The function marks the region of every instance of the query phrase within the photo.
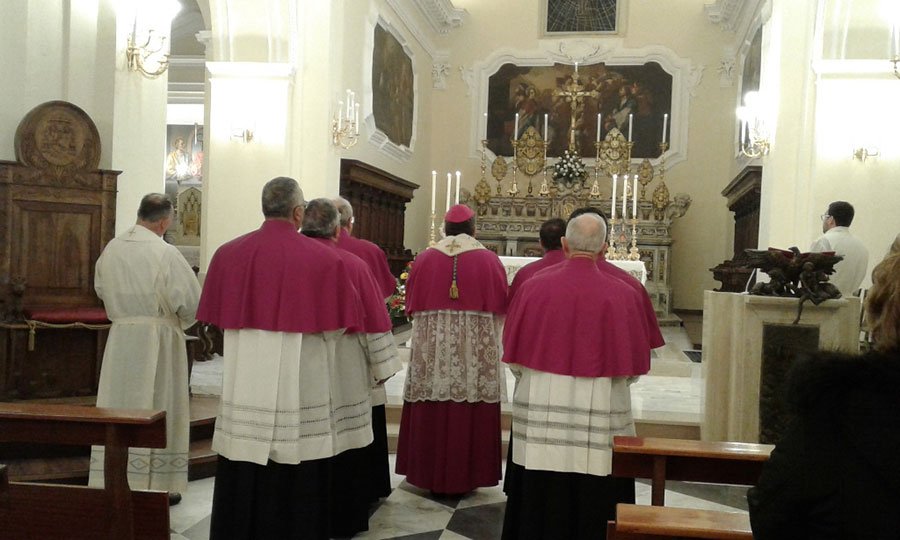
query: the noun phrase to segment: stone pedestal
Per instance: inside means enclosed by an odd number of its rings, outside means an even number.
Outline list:
[[[703,440],[775,443],[784,422],[780,386],[789,367],[798,353],[805,352],[815,353],[817,349],[854,352],[858,350],[860,301],[854,297],[829,300],[817,306],[805,302],[802,317],[797,325],[792,324],[796,317],[799,299],[756,296],[742,294],[706,291],[704,299],[702,373],[703,383],[701,436]]]

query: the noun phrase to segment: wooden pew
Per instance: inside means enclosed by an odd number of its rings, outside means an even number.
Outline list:
[[[612,466],[612,476],[652,479],[651,504],[655,506],[663,506],[665,502],[665,481],[672,480],[743,485],[755,485],[764,464],[774,446],[769,445],[733,442],[718,442],[655,438],[623,437],[619,436],[614,438]]]
[[[610,522],[607,531],[607,540],[697,539],[748,540],[753,539],[748,514],[705,510],[664,507],[617,504],[617,521]]]
[[[9,482],[5,489],[0,487],[0,534],[3,538],[130,539],[169,539],[169,498],[166,492],[152,491],[130,491],[127,480],[128,447],[161,448],[166,447],[165,412],[98,408],[67,405],[17,403],[0,403],[0,442],[29,442],[78,445],[105,445],[104,489],[78,486]]]

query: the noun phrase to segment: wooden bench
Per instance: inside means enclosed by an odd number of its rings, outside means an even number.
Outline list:
[[[78,406],[17,403],[0,403],[0,443],[17,442],[80,445],[105,445],[104,488],[11,482],[4,488],[0,484],[0,529],[4,538],[129,539],[168,539],[170,534],[168,496],[164,491],[131,491],[127,481],[128,447],[161,448],[166,447],[165,412],[95,408]]]
[[[705,510],[617,504],[617,518],[615,522],[609,522],[607,533],[607,540],[647,540],[672,538],[691,539],[753,540],[751,529],[748,514]]]
[[[734,442],[718,442],[655,438],[623,437],[619,436],[614,438],[612,466],[612,475],[618,477],[647,478],[652,480],[651,505],[663,506],[665,502],[665,481],[670,480],[745,485],[754,485],[759,477],[764,463],[775,446],[769,445]]]

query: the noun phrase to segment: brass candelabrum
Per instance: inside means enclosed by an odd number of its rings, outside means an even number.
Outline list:
[[[514,197],[518,195],[519,191],[516,180],[518,168],[517,158],[518,154],[518,140],[514,138],[511,142],[514,150],[513,159],[513,171],[511,187],[507,192],[509,196]]]
[[[430,218],[430,227],[429,242],[429,246],[434,246],[436,243],[436,214],[432,211]]]
[[[544,163],[542,170],[542,181],[539,193],[540,197],[545,197],[550,194],[549,185],[547,179],[547,171],[548,167],[547,162],[547,153],[549,145],[549,141],[543,141]]]
[[[600,174],[600,153],[601,143],[599,140],[594,143],[596,152],[594,170],[594,181],[591,187],[589,197],[593,199],[600,199],[600,193],[599,178]]]
[[[632,228],[631,247],[628,254],[627,259],[629,260],[636,261],[640,258],[639,251],[637,247],[637,235],[636,228],[638,220],[636,215],[631,220]],[[634,190],[635,196],[636,194],[636,190]]]
[[[609,223],[611,230],[609,234],[609,245],[607,250],[604,257],[608,260],[617,260],[616,245],[616,236],[615,231],[618,220],[615,218],[609,218]]]

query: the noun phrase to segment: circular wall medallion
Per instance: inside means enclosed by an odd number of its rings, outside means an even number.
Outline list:
[[[96,126],[85,112],[73,104],[63,101],[50,101],[35,107],[23,118],[17,129],[15,139],[15,154],[18,161],[31,167],[79,170],[97,170],[100,158],[100,139]]]

